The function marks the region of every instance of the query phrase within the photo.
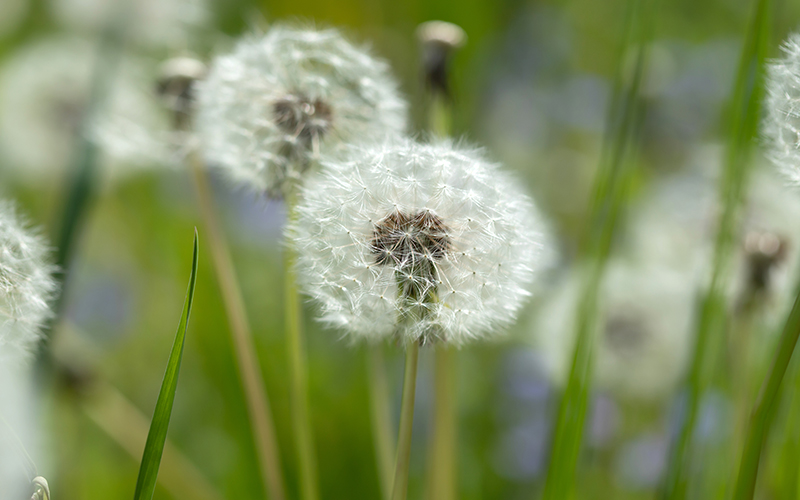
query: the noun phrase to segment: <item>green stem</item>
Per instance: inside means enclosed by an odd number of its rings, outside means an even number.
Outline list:
[[[406,357],[401,411],[398,438],[398,445],[391,500],[405,500],[407,496],[409,467],[415,398],[416,381],[419,350],[419,341],[411,340],[406,343]]]
[[[733,500],[745,500],[754,498],[757,477],[762,449],[774,418],[780,397],[780,388],[800,334],[800,294],[798,294],[782,333],[780,343],[768,375],[764,382],[754,407],[750,425],[745,440],[745,444],[741,459]]]
[[[290,401],[294,427],[297,456],[299,463],[300,485],[300,497],[304,500],[315,500],[319,498],[315,451],[310,416],[308,394],[308,377],[307,362],[302,331],[301,305],[297,287],[295,263],[296,257],[292,248],[285,248],[285,297],[288,358],[290,366]],[[294,217],[294,198],[291,194],[286,196],[286,205],[290,220]]]
[[[393,469],[393,458],[395,454],[392,431],[389,391],[382,345],[369,345],[368,362],[370,375],[368,379],[371,404],[373,438],[378,468],[378,474],[383,498],[387,500],[391,499],[391,493]]]
[[[456,500],[457,473],[456,460],[456,423],[455,400],[454,359],[455,353],[452,348],[444,343],[440,343],[435,346],[434,363],[434,420],[431,449],[429,460],[430,498],[437,500]]]
[[[286,496],[277,441],[267,393],[256,348],[230,252],[216,215],[212,193],[209,186],[207,175],[199,155],[194,151],[189,154],[187,161],[194,178],[198,201],[207,235],[208,243],[229,325],[229,330],[234,348],[239,375],[243,388],[263,485],[272,500],[284,500]]]

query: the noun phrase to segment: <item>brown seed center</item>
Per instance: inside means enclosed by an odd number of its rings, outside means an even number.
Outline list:
[[[319,98],[312,100],[302,94],[289,94],[277,100],[272,104],[275,122],[281,130],[300,139],[309,148],[313,142],[325,135],[330,129],[332,125],[333,114],[331,106]]]
[[[447,228],[440,218],[426,209],[413,215],[397,211],[390,214],[375,225],[370,245],[373,254],[375,254],[377,263],[393,265],[400,269],[428,263],[441,259],[450,248],[450,242]]]

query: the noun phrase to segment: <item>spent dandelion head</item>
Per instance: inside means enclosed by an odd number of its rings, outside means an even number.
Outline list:
[[[647,400],[666,396],[679,382],[685,368],[690,345],[694,282],[686,272],[653,263],[645,265],[615,259],[609,265],[601,287],[599,313],[595,335],[596,354],[594,366],[594,376],[598,386],[621,397]],[[575,317],[581,290],[581,274],[577,269],[564,276],[560,284],[542,308],[534,324],[532,342],[545,353],[544,359],[547,372],[555,383],[563,384],[569,375],[575,339]]]
[[[427,145],[408,139],[396,139],[379,145],[350,147],[340,158],[323,160],[324,169],[308,180],[288,233],[298,255],[297,270],[302,290],[320,303],[323,320],[355,338],[378,340],[395,335],[419,341],[440,340],[458,344],[491,335],[513,321],[530,291],[535,272],[546,264],[549,244],[543,221],[530,199],[520,190],[519,185],[496,165],[486,161],[481,151],[444,142]]]
[[[372,56],[367,49],[350,44],[337,30],[304,29],[276,24],[263,36],[251,36],[241,40],[232,53],[217,58],[213,61],[207,78],[199,85],[197,129],[209,162],[221,167],[235,180],[244,182],[273,196],[279,196],[289,187],[297,183],[302,175],[320,154],[334,152],[349,142],[381,137],[403,132],[406,126],[406,105],[391,74],[387,63]]]
[[[763,125],[763,134],[768,146],[768,156],[777,167],[795,184],[800,184],[800,34],[795,33],[788,38],[783,45],[783,56],[771,62],[768,67],[767,85],[767,94],[765,103],[766,115]]]
[[[174,128],[178,131],[185,131],[189,129],[194,115],[197,83],[207,75],[207,66],[199,60],[189,57],[176,57],[166,61],[161,65],[156,91],[166,108],[172,115]]]
[[[452,23],[441,21],[429,21],[417,26],[417,37],[421,46],[425,81],[429,88],[447,97],[450,97],[450,86],[448,76],[450,61],[454,52],[465,44],[467,40],[467,35],[463,29]]]

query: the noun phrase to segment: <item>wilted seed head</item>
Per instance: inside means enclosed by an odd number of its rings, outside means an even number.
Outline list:
[[[187,57],[178,57],[167,60],[162,64],[157,85],[157,92],[167,109],[173,113],[174,127],[178,130],[185,130],[189,128],[194,112],[195,88],[197,81],[201,80],[206,76],[207,70],[206,66],[199,60]]]
[[[232,53],[214,59],[208,77],[198,86],[198,132],[208,159],[226,171],[234,180],[242,181],[273,196],[280,196],[288,189],[300,183],[303,175],[322,155],[334,153],[350,142],[379,138],[403,132],[406,126],[406,103],[398,93],[397,86],[386,63],[372,57],[368,51],[350,44],[335,30],[304,29],[277,24],[262,37],[251,36],[241,41]]]
[[[486,161],[480,151],[443,142],[425,145],[403,138],[372,146],[352,146],[340,157],[325,160],[321,172],[308,179],[287,234],[298,254],[297,271],[302,290],[321,304],[323,320],[357,338],[376,340],[398,336],[419,341],[441,340],[458,344],[495,334],[512,322],[530,292],[536,271],[547,265],[548,238],[540,214],[516,182],[495,165]]]
[[[786,257],[787,249],[787,241],[773,232],[750,231],[745,237],[744,248],[748,271],[749,288],[754,292],[764,291],[769,288],[770,276],[774,267],[782,263]]]
[[[449,97],[450,91],[448,76],[449,65],[452,54],[466,43],[467,37],[463,29],[454,24],[442,21],[428,21],[420,25],[417,29],[417,36],[422,47],[423,65],[426,83],[431,89]]]
[[[12,206],[5,202],[0,202],[0,362],[13,362],[19,364],[34,347],[40,336],[43,324],[50,314],[48,303],[56,287],[52,274],[53,269],[46,261],[47,250],[42,239],[37,235],[28,231]]]
[[[793,34],[783,43],[783,56],[769,64],[767,78],[766,115],[763,125],[763,132],[769,148],[767,156],[795,183],[800,184],[800,34]]]

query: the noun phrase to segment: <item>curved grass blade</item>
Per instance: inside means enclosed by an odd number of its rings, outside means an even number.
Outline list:
[[[184,306],[180,321],[165,373],[151,423],[141,463],[134,496],[134,500],[151,500],[154,492],[158,472],[165,444],[167,432],[172,411],[184,346],[184,342],[194,294],[198,264],[198,236],[195,228],[192,268]]]

